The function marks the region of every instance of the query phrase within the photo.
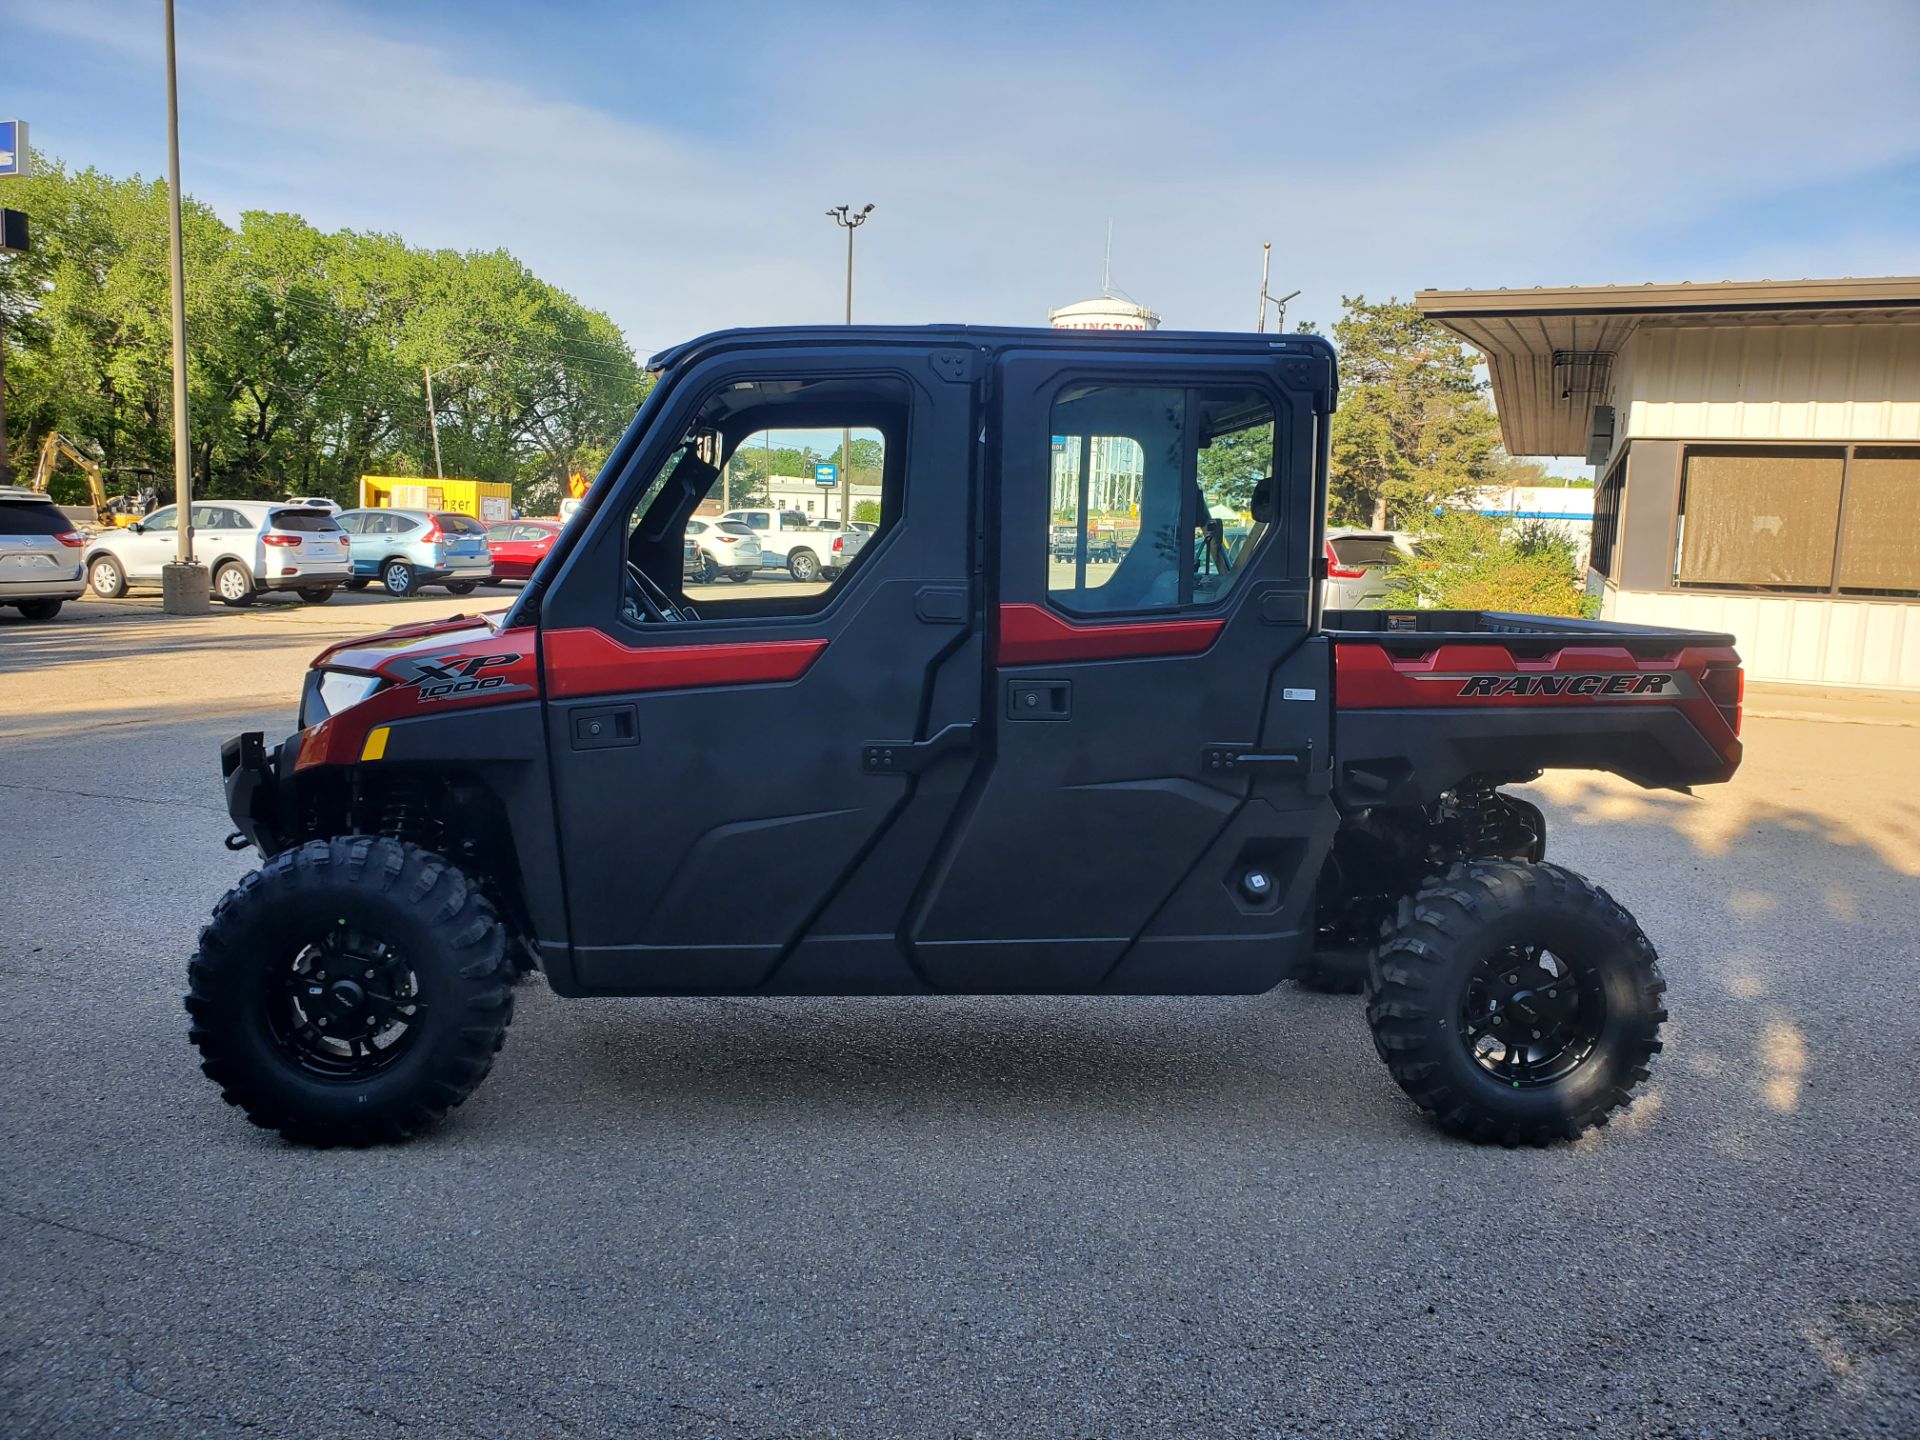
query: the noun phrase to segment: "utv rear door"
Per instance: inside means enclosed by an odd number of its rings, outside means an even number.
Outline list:
[[[980,613],[972,577],[977,412],[974,357],[962,348],[930,360],[924,347],[842,346],[721,353],[684,371],[648,404],[648,423],[605,485],[542,605],[542,661],[572,945],[548,964],[558,988],[611,993],[921,989],[900,937],[906,911],[972,767],[981,675]],[[855,502],[870,506],[882,533],[842,576],[807,586],[768,571],[744,583],[682,584],[682,536],[697,503],[708,520],[729,506],[776,506],[844,447],[852,454]]]
[[[1315,871],[1334,820],[1327,794],[1327,663],[1324,643],[1310,638],[1315,457],[1333,379],[1325,351],[1296,341],[1183,353],[1172,341],[1107,359],[1084,347],[1007,354],[997,368],[996,583],[990,593],[985,727],[992,746],[912,922],[916,961],[939,987],[970,990],[1235,992],[1267,988],[1283,975],[1306,936]]]

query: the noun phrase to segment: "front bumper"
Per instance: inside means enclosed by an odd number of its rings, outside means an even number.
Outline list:
[[[228,811],[239,834],[265,856],[274,854],[283,845],[286,828],[282,820],[282,778],[279,765],[281,746],[267,751],[262,732],[244,732],[222,743],[221,764]]]

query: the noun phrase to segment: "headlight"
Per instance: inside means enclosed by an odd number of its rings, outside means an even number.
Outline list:
[[[336,670],[310,672],[303,694],[298,723],[303,729],[360,703],[381,688],[384,683],[381,677]]]

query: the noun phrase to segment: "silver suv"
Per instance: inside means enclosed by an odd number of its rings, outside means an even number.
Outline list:
[[[68,516],[44,494],[18,486],[0,487],[0,604],[16,607],[27,620],[49,620],[58,614],[66,600],[77,598],[84,591],[83,548],[85,541]]]
[[[352,574],[348,538],[333,517],[324,510],[263,501],[219,500],[195,502],[192,508],[195,557],[209,568],[213,595],[230,606],[249,605],[263,591],[294,591],[308,604],[324,603]],[[128,527],[103,533],[90,542],[86,555],[88,585],[100,598],[120,598],[131,585],[158,585],[165,565],[176,559],[178,507],[167,505]]]

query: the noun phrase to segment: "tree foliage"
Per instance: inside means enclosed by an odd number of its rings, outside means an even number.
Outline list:
[[[1541,521],[1509,522],[1470,511],[1452,510],[1426,518],[1415,541],[1415,555],[1390,569],[1385,602],[1391,608],[1475,609],[1572,617],[1592,614],[1595,607],[1585,592],[1573,539]]]
[[[361,473],[430,473],[433,462],[422,368],[433,367],[444,471],[557,495],[568,469],[595,471],[643,398],[648,381],[612,320],[542,281],[506,253],[416,250],[395,236],[317,230],[295,215],[248,211],[235,229],[189,198],[183,203],[192,460],[196,487],[209,495],[325,494],[352,501]],[[32,217],[34,250],[0,262],[0,322],[5,324],[8,442],[15,471],[25,471],[44,434],[56,428],[111,467],[151,469],[164,490],[172,476],[170,326],[165,185],[65,168],[41,156],[34,178],[14,183],[7,201]]]
[[[1409,528],[1436,507],[1496,480],[1502,468],[1496,421],[1475,368],[1475,359],[1460,340],[1422,317],[1414,304],[1391,300],[1374,304],[1360,296],[1343,298],[1345,316],[1333,326],[1341,373],[1339,408],[1331,421],[1330,523]]]

